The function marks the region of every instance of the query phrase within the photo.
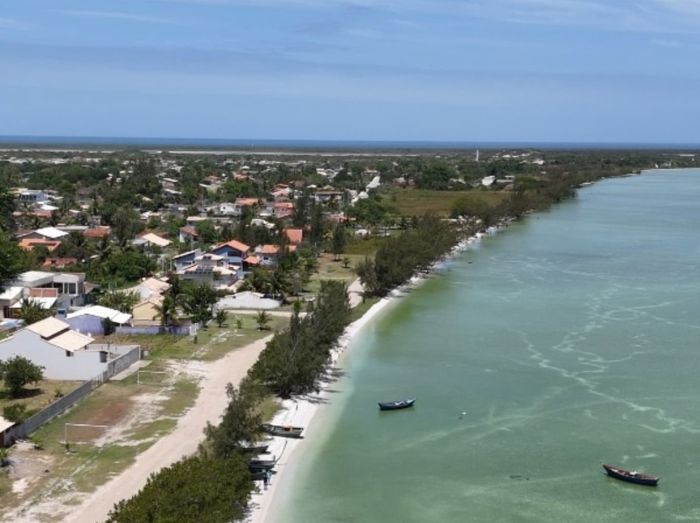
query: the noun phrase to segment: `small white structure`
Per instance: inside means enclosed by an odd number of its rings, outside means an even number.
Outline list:
[[[266,298],[260,293],[250,291],[238,292],[234,295],[225,297],[218,301],[217,305],[217,309],[275,309],[280,307],[281,303],[277,300]]]
[[[488,176],[481,179],[481,185],[485,187],[489,187],[493,185],[496,180],[496,176]]]
[[[120,325],[127,324],[131,319],[131,314],[124,313],[117,310],[99,305],[95,305],[86,307],[66,315],[67,319],[70,319],[82,316],[94,316],[103,319],[108,319],[115,323]]]
[[[49,379],[62,380],[87,380],[93,378],[106,370],[108,366],[108,352],[100,350],[90,350],[89,346],[94,340],[89,336],[84,335],[72,330],[68,324],[55,318],[50,317],[21,329],[8,338],[0,341],[0,359],[5,360],[18,356],[25,357],[37,365],[44,367],[44,376]]]

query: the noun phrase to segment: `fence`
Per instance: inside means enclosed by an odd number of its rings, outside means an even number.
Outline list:
[[[126,326],[120,327],[116,327],[115,332],[117,334],[137,334],[154,335],[163,334],[186,335],[190,335],[190,325],[183,325],[181,326],[173,326],[169,327],[155,326],[140,326],[132,327]]]
[[[133,346],[130,350],[109,362],[107,369],[99,375],[83,384],[24,421],[10,427],[0,434],[0,445],[8,446],[18,439],[26,438],[44,424],[62,413],[114,375],[127,368],[141,358],[141,347]]]

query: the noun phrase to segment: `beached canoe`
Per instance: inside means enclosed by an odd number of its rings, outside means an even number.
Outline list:
[[[248,467],[251,472],[258,471],[270,470],[275,467],[276,461],[274,460],[263,460],[253,459],[248,462]]]
[[[243,453],[251,454],[255,455],[260,454],[264,454],[268,452],[269,445],[262,445],[258,446],[243,447],[239,450]]]
[[[646,486],[657,486],[658,482],[660,478],[655,476],[641,473],[637,471],[628,471],[614,466],[603,464],[603,467],[610,476],[620,480]]]
[[[395,401],[385,402],[380,402],[378,403],[380,410],[396,410],[403,409],[411,407],[415,404],[415,398],[411,399],[407,399]]]
[[[286,426],[267,424],[263,424],[261,428],[263,432],[276,436],[295,438],[301,438],[303,429],[302,427]]]

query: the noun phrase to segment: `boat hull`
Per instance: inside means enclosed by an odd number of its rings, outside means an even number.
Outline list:
[[[398,410],[409,408],[414,406],[415,402],[415,399],[411,399],[409,400],[404,400],[388,402],[378,402],[379,409],[383,411]]]
[[[264,432],[275,436],[293,438],[302,438],[303,427],[284,426],[265,424],[261,427]]]
[[[618,467],[614,467],[609,465],[603,465],[603,467],[609,476],[622,481],[645,486],[657,486],[658,484],[659,478],[654,476],[627,471]]]

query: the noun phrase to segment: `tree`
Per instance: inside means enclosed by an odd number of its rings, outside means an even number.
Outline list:
[[[110,308],[115,309],[127,314],[131,314],[134,306],[139,303],[140,297],[136,292],[132,292],[120,290],[113,291],[109,291],[98,298],[98,304]]]
[[[207,446],[216,458],[229,458],[246,446],[260,438],[262,418],[258,405],[258,396],[257,391],[258,387],[250,378],[245,378],[238,390],[229,383],[226,390],[229,400],[221,422],[218,426],[208,425],[206,429]]]
[[[245,514],[249,497],[254,487],[247,465],[240,457],[235,456],[225,459],[216,459],[194,456],[182,460],[150,476],[145,486],[134,497],[118,502],[109,514],[107,523],[175,523],[224,523],[241,520]]]
[[[262,331],[262,330],[266,330],[269,328],[268,325],[270,321],[270,315],[266,311],[262,310],[257,313],[256,321],[258,325],[258,329]]]
[[[12,397],[17,397],[21,395],[26,385],[30,383],[35,383],[43,379],[43,367],[36,365],[30,360],[21,356],[17,356],[4,362],[0,362],[0,370],[6,387],[9,391]]]
[[[219,328],[222,328],[226,322],[228,317],[228,313],[224,310],[223,309],[219,309],[214,317],[214,319],[216,322]]]
[[[216,242],[218,237],[218,234],[213,221],[209,220],[202,220],[204,221],[196,222],[195,229],[202,243],[207,244],[212,244]]]
[[[198,323],[205,327],[207,322],[213,317],[213,307],[216,303],[217,299],[215,291],[205,283],[201,283],[203,284],[187,286],[184,293],[185,295],[183,306],[184,310],[190,317],[193,322]]]
[[[13,280],[17,274],[30,268],[31,264],[31,256],[17,245],[15,240],[7,233],[0,229],[0,293],[9,281]]]
[[[111,224],[115,236],[120,246],[125,246],[129,240],[131,240],[141,227],[140,218],[137,212],[131,208],[119,207],[111,217]]]
[[[338,261],[340,254],[342,254],[345,249],[347,242],[347,237],[344,225],[339,223],[335,227],[333,232],[332,245],[332,252],[334,256],[335,261]]]
[[[28,298],[23,298],[20,303],[20,310],[19,312],[20,318],[24,320],[26,325],[30,325],[42,320],[53,315],[53,310],[44,308],[41,302]]]

